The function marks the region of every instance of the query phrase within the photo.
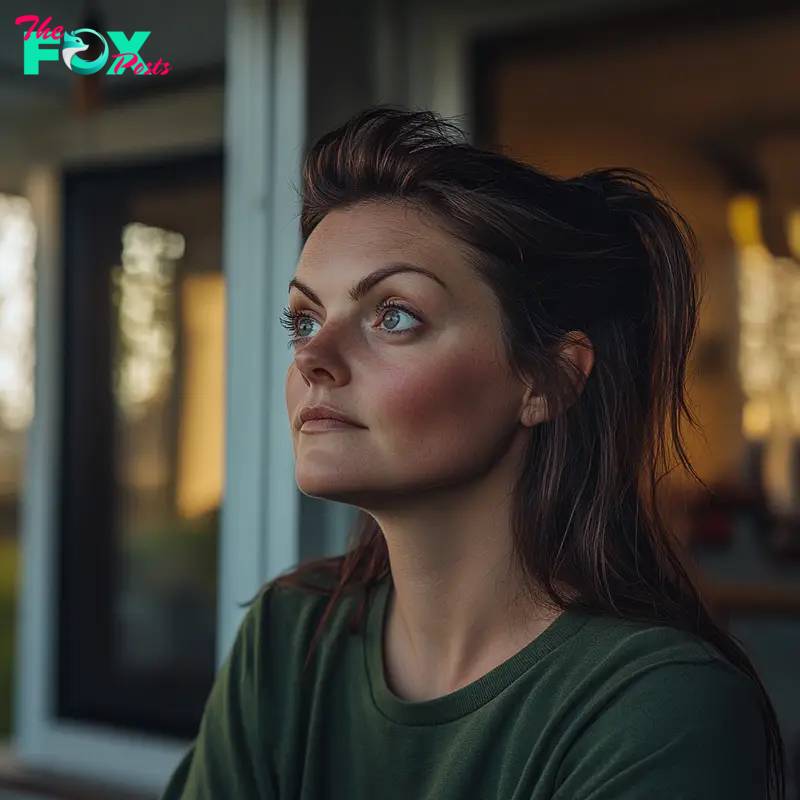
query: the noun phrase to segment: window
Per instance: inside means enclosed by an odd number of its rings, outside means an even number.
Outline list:
[[[65,254],[64,379],[61,474],[58,716],[185,738],[194,737],[215,672],[218,527],[223,490],[224,406],[224,283],[222,271],[222,157],[214,155],[155,164],[77,171],[65,176]]]

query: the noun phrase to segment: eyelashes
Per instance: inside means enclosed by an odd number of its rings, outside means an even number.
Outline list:
[[[306,319],[318,322],[306,312],[284,308],[280,316],[280,323],[289,333],[289,340],[288,344],[290,348],[300,342],[310,338],[309,336],[301,336],[299,332],[300,323]],[[398,301],[382,300],[375,308],[373,313],[377,316],[391,309],[395,309],[411,317],[421,324],[422,321],[417,314]],[[413,328],[400,330],[384,329],[384,332],[394,335],[408,334],[416,330],[418,326]]]
[[[288,331],[290,335],[288,344],[290,348],[305,337],[300,337],[297,333],[299,320],[308,316],[302,312],[293,310],[288,308],[284,308],[280,317],[280,324]]]

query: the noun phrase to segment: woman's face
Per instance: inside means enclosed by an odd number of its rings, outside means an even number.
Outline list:
[[[525,432],[519,421],[526,389],[508,368],[501,337],[499,307],[490,288],[471,271],[461,243],[409,205],[375,202],[329,213],[310,236],[302,252],[289,295],[289,310],[294,313],[295,358],[287,374],[286,399],[292,431],[298,487],[306,494],[344,502],[372,511],[411,495],[470,482],[485,475],[508,452],[512,441]],[[362,426],[308,431],[297,429],[300,410],[319,404],[335,408]],[[350,293],[365,279],[370,286],[354,300]],[[374,272],[394,267],[399,270],[376,282]],[[429,274],[400,269],[400,265],[413,266]]]

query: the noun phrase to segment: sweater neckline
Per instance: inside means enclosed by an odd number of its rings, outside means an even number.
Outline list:
[[[514,655],[481,677],[464,687],[441,697],[417,702],[403,700],[394,693],[387,683],[383,655],[383,641],[390,595],[394,590],[393,578],[389,575],[371,589],[372,600],[369,604],[365,635],[363,641],[365,665],[373,703],[384,716],[401,725],[432,725],[450,722],[473,712],[496,697],[548,654],[572,637],[588,621],[585,616],[570,610],[563,611],[540,635]]]

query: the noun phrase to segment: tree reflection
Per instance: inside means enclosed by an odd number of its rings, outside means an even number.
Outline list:
[[[120,408],[128,420],[140,419],[152,404],[161,402],[170,388],[175,358],[175,282],[177,265],[186,250],[183,235],[133,222],[125,227],[122,238],[122,263],[113,270],[114,300],[118,314],[118,342],[114,368],[115,394]]]
[[[36,233],[30,202],[25,198],[0,194],[0,421],[6,431],[24,431],[33,417],[34,407],[33,373],[34,369],[34,320],[35,286],[34,260],[36,241]]]

